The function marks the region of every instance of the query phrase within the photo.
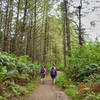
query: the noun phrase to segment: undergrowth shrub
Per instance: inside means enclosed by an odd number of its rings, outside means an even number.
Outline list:
[[[66,80],[66,77],[63,73],[63,75],[56,79],[56,83],[59,87],[63,88],[67,87],[65,85],[67,84]]]
[[[2,54],[0,51],[0,93],[1,91],[0,96],[1,99],[2,97],[2,100],[7,98],[9,96],[7,95],[6,94],[6,89],[7,89],[11,90],[9,91],[11,94],[13,91],[14,95],[18,95],[22,94],[26,92],[25,88],[22,86],[26,86],[24,85],[27,84],[30,80],[31,82],[31,79],[36,77],[36,75],[37,77],[40,71],[40,65],[33,64],[31,58],[26,55],[24,56],[17,57],[13,54],[10,54],[2,52]],[[11,91],[12,89],[12,92]]]
[[[15,86],[11,86],[12,91],[13,91],[15,96],[19,95],[23,95],[27,93],[27,91],[24,87],[17,85],[13,85]]]
[[[68,96],[69,95],[72,100],[100,100],[100,94],[99,96],[100,92],[100,44],[99,46],[96,42],[95,44],[89,44],[79,48],[80,47],[72,49],[71,54],[72,52],[72,56],[71,57],[67,57],[67,66],[63,71],[65,74],[57,79],[56,81],[57,85],[61,87],[62,89],[64,86],[65,92]],[[58,68],[59,69],[63,69],[63,66],[62,61],[60,65]]]
[[[66,72],[69,77],[76,81],[82,81],[87,78],[92,74],[96,74],[100,73],[100,53],[99,49],[100,51],[100,46],[95,45],[97,44],[94,45],[90,44],[92,45],[87,45],[80,48],[79,48],[72,50],[72,57],[68,58],[68,62],[67,60],[68,65],[67,67],[68,71]]]
[[[78,100],[79,97],[79,93],[78,88],[74,82],[65,75],[67,74],[64,74],[62,75],[58,78],[56,80],[56,84],[60,87],[64,89],[65,89],[65,93],[69,96],[70,96],[71,100]],[[77,84],[78,84],[78,83],[77,82]]]
[[[67,88],[65,91],[65,92],[69,97],[70,95],[71,100],[79,100],[79,93],[77,89],[75,88]]]
[[[64,62],[59,63],[56,67],[58,69],[56,70],[63,71],[64,71]]]

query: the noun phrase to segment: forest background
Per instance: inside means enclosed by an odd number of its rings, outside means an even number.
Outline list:
[[[39,74],[39,69],[40,71],[41,64],[46,64],[49,71],[49,67],[53,64],[57,65],[57,70],[63,71],[64,75],[57,79],[57,83],[60,87],[64,88],[66,93],[74,100],[78,100],[82,99],[87,100],[99,100],[100,98],[100,56],[99,29],[99,23],[100,23],[99,19],[100,13],[99,15],[100,7],[99,8],[100,0],[88,0],[90,1],[84,0],[61,0],[63,1],[55,0],[0,0],[0,86],[1,91],[0,96],[1,100],[5,98],[10,97],[12,94],[15,95],[23,94],[24,89],[21,83],[27,83]],[[6,87],[12,93],[6,93]],[[97,16],[92,18],[91,15]],[[86,22],[89,21],[89,23]]]

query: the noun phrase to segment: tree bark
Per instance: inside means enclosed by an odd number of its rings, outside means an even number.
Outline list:
[[[79,43],[81,47],[83,44],[82,32],[81,25],[81,14],[82,4],[82,0],[80,0],[80,6],[78,7],[79,9]]]
[[[0,47],[2,51],[2,36],[3,38],[2,30],[2,26],[3,22],[2,24],[3,16],[2,5],[2,1],[0,1]]]
[[[19,45],[18,42],[18,32],[19,32],[18,28],[19,24],[18,26],[19,20],[19,14],[20,4],[20,0],[19,0],[17,4],[17,15],[16,24],[15,37],[15,45],[14,52],[17,56],[18,54],[18,48],[19,50],[18,45]]]
[[[12,24],[13,14],[13,0],[10,0],[10,8],[9,6],[10,11],[9,12],[8,24],[7,28],[8,26],[7,31],[7,52],[10,52],[10,41],[12,28]]]
[[[43,58],[43,62],[46,63],[46,56],[47,50],[46,52],[47,48],[47,35],[48,23],[48,15],[47,6],[46,9],[46,15],[45,24],[45,28],[44,41],[44,51]]]
[[[32,50],[32,60],[34,63],[35,57],[35,42],[36,30],[36,14],[37,16],[36,9],[37,11],[36,6],[37,8],[36,3],[37,3],[36,0],[35,0],[34,4],[35,2],[34,15],[34,30],[33,37]]]
[[[27,38],[28,41],[27,46],[27,53],[31,58],[32,56],[31,57],[32,45],[32,35],[33,23],[33,17],[31,19],[30,26],[30,30],[29,34]],[[32,17],[33,15],[34,14],[31,15]]]
[[[23,37],[25,34],[25,29],[26,21],[27,9],[27,5],[28,1],[26,0],[25,1],[24,16],[23,19],[22,31],[20,35],[19,46],[20,50],[19,51],[19,55],[22,55],[24,53],[23,50]]]
[[[67,44],[68,52],[68,56],[71,57],[71,47],[70,34],[70,26],[69,28],[70,24],[68,16],[68,1],[66,0],[64,0],[65,13],[66,19],[66,27],[67,39]]]
[[[66,35],[65,29],[65,25],[66,27],[65,22],[65,17],[62,18],[64,18],[63,25],[63,46],[64,58],[64,67],[66,67],[66,36],[65,33]]]
[[[70,21],[68,17],[67,20],[67,42],[68,52],[68,56],[71,57],[71,46],[70,33]]]
[[[8,18],[9,10],[8,12],[9,4],[9,0],[5,1],[7,2],[6,10],[5,21],[4,30],[3,43],[3,51],[6,51],[7,49],[7,28],[8,22]]]

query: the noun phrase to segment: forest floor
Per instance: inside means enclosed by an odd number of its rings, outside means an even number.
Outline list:
[[[46,79],[45,84],[40,84],[35,88],[33,93],[29,96],[21,97],[20,100],[65,100],[69,100],[69,97],[62,91],[64,90],[62,90],[58,87],[56,85],[52,85],[51,77],[49,76],[47,76]],[[61,74],[61,72],[58,72],[57,75],[58,78]],[[14,100],[18,100],[20,99],[12,99]]]

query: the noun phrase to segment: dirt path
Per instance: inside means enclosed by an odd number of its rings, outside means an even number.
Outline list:
[[[68,96],[66,96],[64,92],[60,90],[57,86],[51,84],[51,78],[52,77],[48,76],[47,75],[46,82],[45,84],[40,84],[34,91],[30,97],[28,97],[25,99],[23,100],[69,100]],[[58,72],[58,76],[62,75],[61,74],[61,72]]]

